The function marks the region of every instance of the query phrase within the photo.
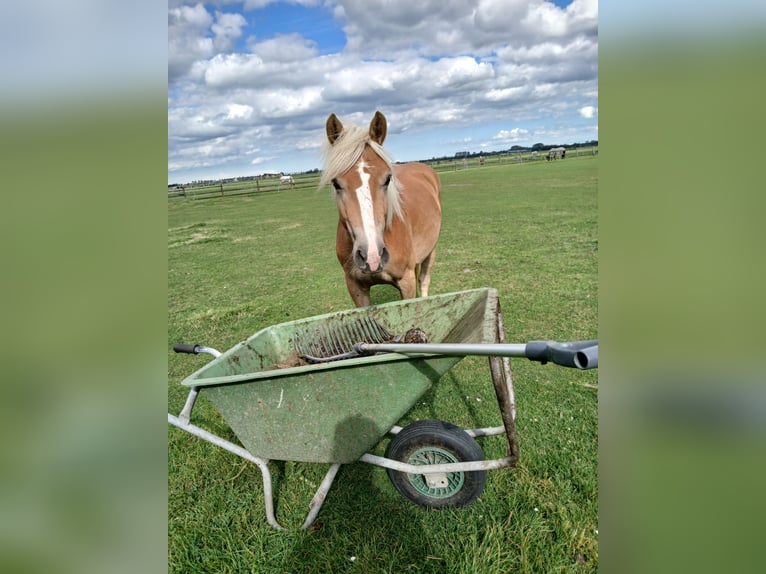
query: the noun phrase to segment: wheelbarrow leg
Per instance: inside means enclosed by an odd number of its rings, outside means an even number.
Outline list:
[[[518,436],[515,423],[516,415],[515,395],[509,357],[490,357],[489,362],[492,380],[506,433],[508,450],[508,455],[511,461],[509,466],[514,466],[518,459],[520,453]],[[496,338],[499,343],[506,343],[505,334],[500,305],[498,300],[496,311]]]
[[[181,412],[178,417],[182,423],[187,424],[190,422],[191,412],[196,402],[199,391],[198,387],[192,387],[187,398],[187,400]]]
[[[264,495],[266,517],[269,525],[278,530],[284,530],[284,526],[283,528],[276,519],[274,509],[273,492],[271,475],[266,463],[256,463],[260,469],[262,474]]]
[[[310,511],[301,529],[306,529],[310,528],[319,512],[341,465],[342,464],[336,463],[332,464],[310,503]]]
[[[265,507],[265,511],[268,523],[274,528],[278,530],[285,530],[276,519],[274,509],[272,481],[267,459],[263,459],[255,456],[245,449],[210,432],[195,425],[183,421],[179,418],[168,413],[168,422],[173,425],[186,431],[195,436],[222,448],[247,460],[258,466],[262,473]]]

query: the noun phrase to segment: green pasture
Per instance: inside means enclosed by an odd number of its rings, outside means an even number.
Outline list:
[[[328,465],[272,461],[277,517],[288,531],[273,531],[265,521],[261,475],[254,465],[169,425],[168,431],[168,570],[174,572],[343,573],[431,573],[596,572],[598,568],[598,478],[597,371],[579,371],[513,359],[521,458],[516,468],[489,472],[485,491],[476,503],[465,509],[431,511],[413,505],[395,492],[384,469],[361,463],[343,466],[311,532],[298,529]],[[329,190],[299,185],[295,190],[206,199],[175,198],[168,201],[168,412],[179,414],[187,394],[179,382],[212,358],[208,356],[175,355],[171,348],[175,342],[200,343],[224,351],[260,329],[287,321],[352,307],[334,251],[337,211]],[[490,163],[482,167],[441,172],[444,217],[431,284],[432,294],[492,286],[499,291],[508,341],[597,339],[597,210],[598,156],[582,155],[552,162]],[[486,358],[468,357],[446,374],[402,421],[437,418],[468,428],[500,425]],[[233,442],[237,438],[201,393],[191,421]],[[487,458],[503,457],[506,448],[502,437],[477,438]],[[373,304],[396,300],[398,292],[387,285],[372,288]],[[382,455],[389,439],[385,437],[373,452]]]

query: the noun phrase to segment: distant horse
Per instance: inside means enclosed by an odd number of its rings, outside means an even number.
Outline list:
[[[418,285],[422,297],[428,296],[430,276],[441,226],[441,207],[440,180],[435,171],[421,163],[395,165],[382,145],[387,133],[386,117],[376,111],[368,131],[355,125],[344,126],[334,113],[329,116],[326,123],[327,141],[324,148],[325,164],[319,186],[332,184],[335,190],[339,214],[336,238],[336,254],[344,270],[347,287],[356,307],[369,306],[371,285],[385,283],[395,285],[403,299],[416,298]]]
[[[294,178],[290,175],[282,175],[279,182],[278,189],[281,188],[282,184],[284,184],[288,185],[291,189],[295,187],[295,183]]]
[[[549,161],[553,159],[565,159],[566,149],[563,147],[557,147],[555,148],[551,148],[548,152],[546,159]]]

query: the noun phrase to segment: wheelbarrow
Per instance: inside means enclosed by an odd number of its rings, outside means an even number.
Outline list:
[[[414,504],[434,508],[470,506],[484,490],[487,471],[513,467],[519,458],[515,399],[509,358],[517,357],[582,369],[597,368],[598,341],[563,343],[535,341],[524,344],[506,344],[501,310],[496,289],[484,288],[394,302],[306,318],[265,328],[223,353],[202,345],[174,345],[175,352],[212,354],[215,358],[181,382],[191,390],[179,416],[168,415],[168,423],[256,464],[262,472],[266,518],[274,529],[284,529],[275,518],[271,476],[268,463],[273,460],[331,464],[310,504],[302,529],[312,526],[341,465],[361,461],[385,468],[396,490]],[[462,358],[471,355],[488,355],[491,379],[495,390],[502,424],[492,428],[464,429],[440,420],[417,421],[404,428],[397,425],[422,395]],[[202,391],[228,424],[242,445],[235,444],[191,423],[192,409]],[[506,435],[507,456],[486,461],[476,437]],[[386,434],[394,435],[382,458],[369,452]]]

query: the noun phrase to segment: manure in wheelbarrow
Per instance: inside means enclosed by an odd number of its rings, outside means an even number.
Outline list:
[[[283,369],[295,367],[305,366],[309,364],[309,362],[299,356],[297,352],[292,352],[283,360],[276,364],[276,369]]]

